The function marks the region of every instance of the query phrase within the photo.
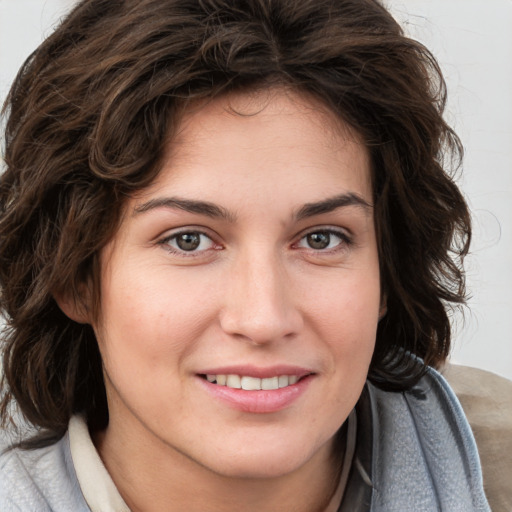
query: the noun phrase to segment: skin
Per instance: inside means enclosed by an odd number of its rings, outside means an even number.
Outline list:
[[[333,439],[360,396],[372,356],[379,317],[383,310],[373,214],[369,156],[356,134],[314,99],[290,91],[276,90],[218,98],[185,114],[179,133],[169,146],[162,170],[152,185],[127,201],[121,228],[102,254],[102,317],[93,322],[103,360],[110,417],[109,428],[95,437],[96,447],[130,510],[289,511],[336,510],[336,503],[327,506],[336,485],[338,456],[333,456]],[[198,374],[202,369],[242,364],[262,368],[285,363],[307,369],[312,373],[305,391],[290,405],[276,412],[261,414],[241,411],[208,394]],[[202,232],[197,250],[182,251],[175,235]],[[186,200],[212,203],[220,211],[191,211]],[[326,249],[310,246],[319,237],[330,242]],[[321,211],[306,207],[335,198]],[[64,306],[71,317],[80,315]]]

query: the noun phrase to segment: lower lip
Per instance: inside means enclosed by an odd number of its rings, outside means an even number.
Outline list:
[[[211,383],[203,378],[198,377],[205,389],[216,398],[226,403],[233,408],[243,412],[254,413],[273,413],[285,409],[293,404],[307,389],[314,375],[310,375],[303,378],[295,384],[274,390],[250,390],[236,389]]]

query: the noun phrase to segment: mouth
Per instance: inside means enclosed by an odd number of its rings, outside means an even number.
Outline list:
[[[275,413],[290,407],[299,400],[301,396],[305,394],[316,374],[307,370],[288,367],[269,369],[241,368],[237,369],[232,368],[202,373],[196,375],[203,384],[203,389],[215,399],[239,411],[247,413]]]
[[[202,389],[218,402],[240,411],[250,413],[273,413],[287,409],[300,400],[310,387],[318,375],[313,369],[289,364],[278,364],[271,366],[258,366],[244,364],[219,367],[202,368],[196,375],[201,384]]]
[[[230,374],[202,374],[199,376],[208,381],[209,383],[233,389],[240,389],[248,391],[258,391],[262,390],[269,391],[286,388],[294,385],[311,374],[301,375],[278,375],[262,378],[244,375]]]

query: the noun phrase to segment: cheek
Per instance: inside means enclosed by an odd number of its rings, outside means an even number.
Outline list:
[[[153,370],[165,361],[182,358],[194,348],[194,340],[198,339],[211,315],[212,304],[206,302],[204,288],[200,288],[183,277],[174,275],[172,280],[166,276],[170,273],[154,268],[150,271],[140,272],[135,269],[131,272],[111,276],[102,296],[102,319],[96,331],[98,340],[106,366],[121,364],[142,368],[141,362],[146,362],[148,368]]]
[[[318,339],[323,339],[330,353],[333,372],[354,375],[359,382],[358,376],[365,377],[374,351],[380,306],[380,287],[377,273],[376,276],[366,279],[335,279],[314,292],[309,286],[308,300],[304,307],[304,313],[307,317],[307,323],[312,327]]]
[[[364,339],[371,333],[375,331],[379,316],[381,297],[379,279],[379,274],[363,276],[354,276],[349,273],[340,272],[340,275],[322,281],[322,286],[316,287],[311,283],[306,283],[302,294],[305,299],[303,306],[304,313],[313,319],[315,318],[331,331],[350,332],[357,336],[358,331]]]

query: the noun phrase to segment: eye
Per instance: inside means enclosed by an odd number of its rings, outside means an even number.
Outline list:
[[[211,238],[202,232],[196,231],[181,231],[183,232],[176,233],[166,238],[160,242],[171,250],[171,252],[182,253],[189,253],[205,251],[214,248],[215,244]]]
[[[351,242],[345,233],[332,230],[318,230],[307,234],[301,238],[297,245],[299,247],[320,251],[332,249],[335,249],[340,246],[349,244]]]

